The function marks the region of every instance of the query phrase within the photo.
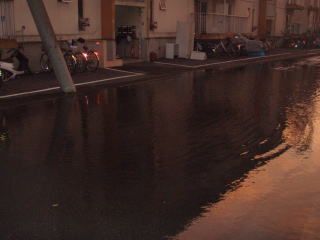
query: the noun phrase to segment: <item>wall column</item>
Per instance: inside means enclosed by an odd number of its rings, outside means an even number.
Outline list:
[[[267,32],[267,0],[259,0],[259,14],[258,31],[258,35],[261,36],[265,36]]]
[[[122,66],[123,64],[122,60],[118,59],[116,59],[116,51],[115,30],[116,32],[115,25],[116,12],[115,9],[115,0],[101,0],[101,37],[103,41],[105,51],[104,56],[105,61],[104,62],[104,67]]]
[[[102,34],[102,38],[108,40],[115,40],[115,0],[101,0],[101,18]]]

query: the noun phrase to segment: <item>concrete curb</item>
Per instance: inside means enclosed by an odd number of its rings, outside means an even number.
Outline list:
[[[208,69],[219,70],[236,68],[240,67],[254,64],[258,64],[276,61],[280,61],[284,60],[295,59],[320,55],[320,49],[315,49],[317,50],[310,50],[302,52],[294,53],[283,53],[271,55],[256,57],[252,57],[237,59],[211,63],[203,64],[199,64],[193,65],[178,63],[180,64],[174,63],[157,61],[154,63],[164,65],[180,67],[182,68],[194,70]]]

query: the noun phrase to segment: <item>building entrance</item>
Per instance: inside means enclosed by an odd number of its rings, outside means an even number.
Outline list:
[[[116,39],[116,51],[117,57],[125,60],[132,59],[142,59],[142,49],[141,49],[144,26],[143,19],[143,14],[144,8],[141,7],[117,5],[116,8],[115,29],[116,31],[115,35]]]

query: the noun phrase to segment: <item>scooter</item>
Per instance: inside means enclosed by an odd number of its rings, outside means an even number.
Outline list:
[[[11,55],[7,58],[2,60],[0,60],[0,88],[2,85],[2,83],[10,80],[15,78],[16,76],[31,73],[29,66],[29,61],[27,57],[18,50],[20,49],[11,49],[6,53]],[[14,61],[15,60],[19,63],[15,67]]]

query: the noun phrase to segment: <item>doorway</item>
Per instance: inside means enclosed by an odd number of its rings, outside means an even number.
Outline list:
[[[115,29],[116,31],[115,35],[116,37],[116,51],[117,57],[122,59],[125,61],[130,61],[138,60],[142,58],[142,39],[144,35],[144,20],[143,22],[144,8],[142,7],[132,6],[116,5]]]

